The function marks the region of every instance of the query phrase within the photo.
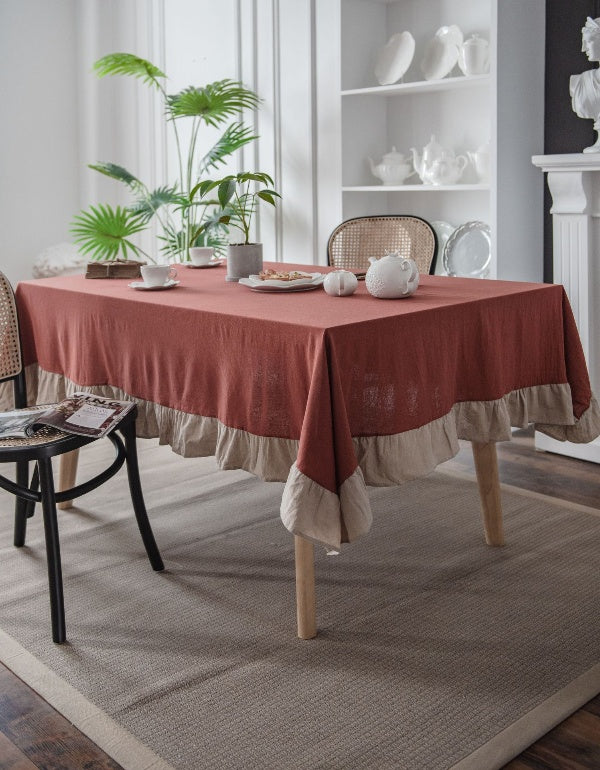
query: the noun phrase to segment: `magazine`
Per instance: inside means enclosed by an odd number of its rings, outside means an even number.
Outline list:
[[[8,411],[0,414],[0,438],[33,436],[37,431],[46,426],[53,427],[63,432],[98,438],[105,435],[135,406],[134,402],[117,401],[85,393],[76,393],[57,404],[43,405],[25,410]]]

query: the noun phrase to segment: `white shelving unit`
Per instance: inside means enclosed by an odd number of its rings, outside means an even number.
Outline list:
[[[543,251],[542,236],[543,189],[529,159],[543,147],[544,38],[545,0],[341,0],[341,171],[342,219],[369,214],[402,213],[418,214],[428,220],[441,220],[457,225],[476,219],[489,223],[492,233],[492,268],[489,276],[517,280],[542,280]],[[371,173],[368,158],[377,161],[394,147],[407,155],[413,146],[420,152],[434,134],[441,144],[463,155],[489,141],[491,150],[491,183],[482,184],[469,164],[459,184],[437,186],[421,184],[416,176],[402,186],[382,186]],[[445,79],[425,81],[419,67],[426,43],[442,25],[458,24],[466,38],[475,32],[490,41],[490,74],[464,77],[456,67]],[[415,56],[401,83],[379,86],[374,75],[376,56],[394,32],[410,31],[416,42]]]

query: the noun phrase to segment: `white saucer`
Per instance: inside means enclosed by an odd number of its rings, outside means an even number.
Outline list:
[[[207,264],[201,265],[196,265],[192,263],[186,264],[186,267],[193,269],[204,269],[209,268],[218,267],[224,264],[224,259],[219,259],[217,260],[213,260]]]
[[[147,290],[152,291],[169,289],[177,286],[181,282],[174,280],[168,280],[165,284],[161,285],[148,286],[145,282],[141,281],[137,281],[127,284],[130,288],[138,290]]]

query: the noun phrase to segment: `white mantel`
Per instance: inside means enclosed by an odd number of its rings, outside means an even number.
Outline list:
[[[552,197],[554,283],[563,284],[571,303],[587,362],[593,392],[598,398],[600,391],[600,153],[578,153],[533,156],[532,163],[548,174],[548,184]],[[558,441],[536,432],[536,448],[600,463],[600,439],[584,446]]]

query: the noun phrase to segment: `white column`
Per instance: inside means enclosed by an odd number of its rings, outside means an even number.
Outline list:
[[[548,174],[548,183],[553,201],[551,210],[553,221],[553,259],[554,283],[564,285],[574,313],[588,367],[593,393],[600,396],[600,154],[581,154],[533,156],[533,163]],[[536,448],[600,463],[600,440],[581,445],[557,441],[537,432],[535,442]]]

